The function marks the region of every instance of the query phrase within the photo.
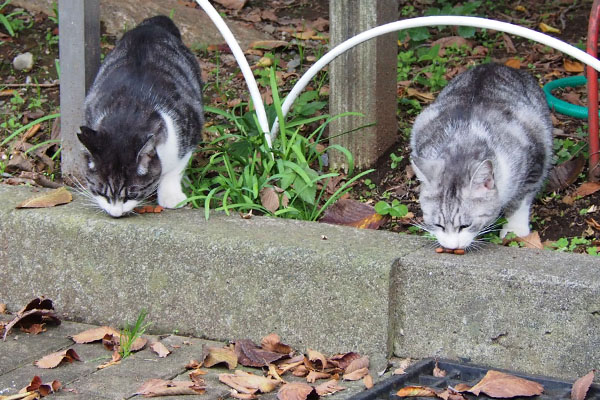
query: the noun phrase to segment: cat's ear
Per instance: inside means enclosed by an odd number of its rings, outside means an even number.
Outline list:
[[[79,140],[86,148],[90,153],[96,153],[98,149],[97,142],[98,142],[97,138],[98,134],[95,130],[85,126],[80,126],[80,132],[76,133]]]
[[[484,160],[479,164],[475,170],[471,179],[471,188],[477,191],[486,191],[495,189],[494,170],[491,160]]]
[[[141,149],[138,153],[137,158],[137,171],[138,175],[142,176],[147,174],[149,165],[152,160],[156,155],[156,141],[154,135],[150,135],[148,139]]]
[[[444,162],[441,160],[436,160],[421,158],[423,157],[411,156],[411,163],[414,171],[420,181],[426,184],[430,184],[439,180],[444,168]]]

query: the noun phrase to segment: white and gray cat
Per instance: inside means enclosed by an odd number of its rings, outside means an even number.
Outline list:
[[[101,208],[113,217],[119,217],[130,212],[145,199],[157,192],[158,202],[163,207],[174,208],[186,198],[181,187],[183,172],[199,140],[204,121],[203,110],[201,73],[196,58],[183,43],[178,28],[167,16],[157,16],[145,20],[119,40],[114,49],[105,59],[86,98],[85,105],[85,124],[77,136],[83,145],[87,164],[85,175],[88,190]]]
[[[434,234],[441,246],[451,249],[465,249],[472,245],[477,236],[489,229],[503,212],[507,220],[501,231],[502,238],[510,231],[520,236],[529,235],[529,214],[532,201],[542,185],[551,163],[552,145],[552,123],[544,95],[538,84],[528,73],[497,64],[492,63],[478,66],[454,78],[431,105],[418,116],[413,126],[411,140],[411,163],[420,182],[420,199],[425,229]]]

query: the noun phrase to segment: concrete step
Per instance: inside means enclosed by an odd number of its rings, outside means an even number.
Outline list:
[[[185,209],[118,219],[111,218],[86,204],[86,200],[76,194],[74,203],[50,209],[16,211],[15,204],[33,194],[33,189],[0,186],[0,301],[16,309],[36,295],[46,295],[73,321],[120,326],[125,321],[134,321],[140,308],[147,308],[155,333],[178,332],[217,341],[245,338],[256,340],[274,331],[296,349],[314,348],[327,353],[357,351],[370,356],[374,370],[382,370],[392,353],[401,357],[424,357],[467,358],[478,364],[573,379],[600,365],[600,259],[590,256],[489,246],[477,252],[459,256],[434,253],[431,242],[424,238],[322,224],[262,217],[249,219],[213,213],[208,222],[200,210]]]

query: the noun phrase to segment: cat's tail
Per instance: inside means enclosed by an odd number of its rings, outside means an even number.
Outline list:
[[[159,15],[143,20],[139,25],[155,25],[160,27],[175,36],[179,39],[181,39],[181,35],[179,30],[172,20],[168,17],[163,15]]]

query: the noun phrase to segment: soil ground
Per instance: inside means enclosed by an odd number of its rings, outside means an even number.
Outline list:
[[[35,119],[58,111],[57,63],[58,53],[56,20],[51,17],[25,12],[17,17],[23,26],[13,38],[0,24],[0,124],[0,139],[4,139],[19,127]],[[234,11],[215,4],[219,11],[234,23],[250,24],[294,45],[271,50],[287,73],[282,79],[282,92],[289,90],[295,81],[326,48],[326,41],[313,39],[299,41],[291,36],[311,27],[327,37],[328,1],[288,0],[250,0],[240,11]],[[407,205],[414,219],[394,219],[382,228],[405,233],[410,230],[412,221],[419,221],[418,184],[409,167],[408,132],[416,115],[414,101],[423,107],[430,101],[426,97],[409,97],[407,87],[433,97],[440,91],[415,80],[398,83],[399,96],[398,119],[399,123],[398,142],[377,163],[375,172],[355,186],[349,196],[373,204],[382,199],[389,201],[396,199]],[[586,180],[587,168],[582,162],[579,168],[567,170],[575,178],[572,182],[539,195],[533,207],[531,227],[539,232],[542,241],[555,241],[561,238],[580,238],[587,242],[570,249],[582,253],[592,247],[600,248],[600,215],[597,210],[600,205],[600,191],[568,202],[569,195]],[[449,59],[444,75],[448,80],[469,65],[487,60],[504,63],[518,58],[521,68],[527,69],[544,84],[550,80],[581,73],[568,71],[568,60],[560,54],[518,38],[507,39],[496,32],[479,32],[470,39],[467,52],[461,56]],[[554,0],[541,3],[531,1],[499,2],[482,1],[475,14],[514,23],[539,30],[539,24],[544,23],[561,31],[554,36],[576,45],[585,45],[591,0],[577,1]],[[11,184],[34,184],[60,180],[57,143],[46,140],[57,139],[57,124],[52,121],[42,123],[38,132],[29,132],[30,138],[11,141],[0,147],[0,182]],[[247,100],[245,84],[231,56],[223,45],[208,46],[192,46],[202,66],[206,82],[205,103],[221,108],[230,107],[240,99]],[[553,112],[556,142],[557,163],[581,156],[587,157],[587,122]],[[400,18],[423,15],[435,7],[459,7],[462,3],[443,0],[421,0],[416,2],[400,1]],[[12,66],[12,58],[27,51],[34,53],[35,64],[31,72],[16,71]],[[417,47],[426,47],[439,38],[458,35],[456,30],[448,28],[439,31],[432,28],[430,37]],[[564,90],[560,95],[569,101],[586,104],[584,89]],[[104,54],[110,50],[116,38],[104,35],[102,41]],[[256,64],[265,52],[249,51],[247,56],[251,65]],[[0,12],[5,15],[20,11],[8,4]],[[407,51],[412,44],[406,40],[398,42],[400,51]],[[392,163],[391,154],[404,157],[399,163]],[[485,48],[485,57],[477,54],[475,48]],[[417,63],[413,67],[425,70],[426,65]],[[320,95],[326,97],[326,83]],[[23,153],[37,145],[28,155]]]

